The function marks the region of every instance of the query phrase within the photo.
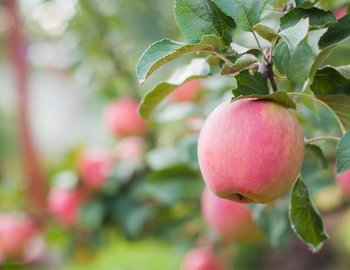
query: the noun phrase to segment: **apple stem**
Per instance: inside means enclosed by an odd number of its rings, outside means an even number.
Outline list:
[[[339,137],[333,136],[319,136],[321,137],[316,137],[305,140],[305,144],[309,144],[313,142],[324,140],[330,140],[337,141],[337,143],[340,139]]]

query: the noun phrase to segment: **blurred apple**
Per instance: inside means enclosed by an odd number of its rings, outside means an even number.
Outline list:
[[[345,195],[350,197],[350,170],[347,171],[337,175],[336,178],[336,180],[339,185],[340,186],[343,193]]]
[[[202,88],[202,80],[200,79],[196,79],[186,82],[171,92],[170,97],[174,102],[190,102],[195,101],[198,97],[199,93]]]
[[[223,199],[217,196],[206,187],[203,193],[201,202],[202,212],[205,220],[209,226],[221,239],[229,241],[248,242],[259,240],[262,235],[253,220],[251,209],[247,205],[226,199]]]
[[[80,157],[78,166],[81,179],[87,186],[95,189],[100,187],[104,185],[108,178],[110,174],[113,164],[111,155],[107,151],[103,149],[95,148],[91,148],[84,151]]]
[[[213,252],[211,249],[204,247],[199,247],[189,251],[185,256],[182,263],[182,270],[225,270],[226,268],[220,258],[215,254]]]
[[[117,136],[143,135],[147,132],[148,126],[145,120],[142,119],[138,112],[138,108],[139,102],[131,98],[124,98],[117,100],[110,103],[105,107],[103,114],[103,118],[106,128],[112,133]]]
[[[34,221],[27,215],[23,213],[11,212],[7,213],[0,213],[0,250],[3,258],[19,259],[20,260],[24,259],[25,255],[25,251],[29,246],[31,240],[36,236],[38,232],[37,227]]]
[[[347,15],[347,7],[348,6],[344,5],[342,6],[335,11],[335,16],[337,20],[338,20],[346,15]]]
[[[53,187],[50,191],[48,197],[48,208],[51,213],[64,225],[69,227],[76,224],[78,218],[79,210],[81,206],[82,202],[82,197],[79,191],[74,189],[65,188],[57,187]]]

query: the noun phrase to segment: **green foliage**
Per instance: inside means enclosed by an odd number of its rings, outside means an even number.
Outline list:
[[[246,70],[241,72],[235,77],[237,81],[237,88],[233,90],[233,93],[235,97],[241,96],[242,95],[246,96],[247,95],[257,94],[264,95],[268,95],[270,91],[269,90],[267,83],[267,79],[260,73],[256,71],[254,71],[252,75],[247,71]]]
[[[231,18],[227,16],[209,0],[175,0],[175,13],[178,26],[182,33],[190,40],[201,40],[204,35],[215,35],[222,38],[223,41],[228,44],[231,42],[234,29],[235,29],[235,22]]]
[[[309,18],[304,18],[306,19],[302,19],[297,23],[285,29],[279,33],[279,34],[283,39],[288,46],[290,54],[291,53],[292,54],[300,43],[300,42],[304,40],[308,33],[309,23]]]
[[[328,164],[328,161],[323,152],[321,148],[318,146],[314,144],[307,144],[305,148],[306,155],[309,152],[313,152],[319,160],[320,160],[323,167],[326,168]]]
[[[335,68],[330,66],[326,66],[316,72],[313,82],[310,86],[313,92],[317,95],[326,95],[339,94],[350,95],[350,76],[343,76],[348,75],[342,72],[342,67]],[[349,67],[347,66],[345,67],[348,71]]]
[[[259,62],[259,61],[256,56],[246,53],[248,54],[244,54],[236,60],[233,64],[229,64],[225,63],[223,66],[221,73],[223,75],[227,75],[236,73],[251,66],[251,65]]]
[[[345,15],[347,16],[342,17],[336,24],[330,27],[327,31],[321,38],[319,42],[319,45],[320,49],[324,49],[333,45],[339,44],[349,37],[350,33],[350,15]]]
[[[246,31],[253,31],[253,26],[259,23],[264,1],[258,0],[213,0],[214,3],[227,15],[234,19],[238,29]]]
[[[337,174],[339,174],[348,170],[350,170],[350,132],[347,132],[341,139],[338,144],[337,146],[336,153],[336,160]]]
[[[216,21],[225,21],[222,17],[223,13],[233,19],[238,29],[252,33],[251,38],[257,46],[243,45],[235,39],[236,31],[233,40],[226,39],[224,43],[228,44],[233,41],[230,46],[217,46],[212,52],[214,58],[207,58],[210,65],[210,73],[202,75],[207,76],[219,74],[233,76],[236,80],[237,86],[232,92],[234,96],[233,100],[244,98],[250,98],[270,100],[288,108],[296,110],[298,105],[290,96],[299,96],[298,102],[300,106],[306,106],[318,117],[319,109],[313,102],[320,104],[323,110],[330,110],[339,125],[342,132],[350,128],[349,72],[347,66],[340,67],[322,66],[329,56],[339,45],[344,43],[349,35],[349,15],[337,21],[332,11],[320,9],[324,3],[315,7],[316,1],[295,1],[296,7],[286,1],[243,1],[213,0],[214,5],[205,1],[184,1],[176,0],[176,17],[180,29],[189,40],[200,40],[208,34],[212,34],[219,39],[223,39],[223,32],[227,29],[227,23],[223,23],[222,31],[218,31]],[[323,228],[322,220],[309,197],[309,193],[303,182],[299,179],[295,184],[291,195],[290,212],[290,221],[296,234],[315,250],[319,249],[328,237]],[[275,220],[287,212],[280,201],[275,207],[254,206],[258,222],[272,243],[276,246],[281,246],[288,229],[285,222],[278,230],[270,229]],[[148,117],[154,109],[177,84],[162,83],[146,95],[141,106],[141,115]],[[279,21],[279,30],[261,20],[261,14],[269,8],[285,9]],[[328,157],[318,145],[312,144],[306,144],[306,152],[314,155],[306,155],[307,159],[320,159],[323,168],[327,166]],[[348,165],[344,165],[344,156],[347,151],[342,149],[340,163],[344,172]],[[256,34],[268,41],[268,45],[261,46]],[[344,136],[338,146],[337,155],[339,160],[339,145],[344,146],[347,140]],[[219,18],[211,15],[213,9],[217,9]],[[169,61],[160,62],[158,67]],[[309,166],[306,159],[305,166]]]
[[[303,241],[309,245],[313,252],[317,252],[321,248],[323,244],[328,238],[328,236],[323,226],[322,220],[319,214],[311,201],[309,197],[309,193],[306,186],[300,178],[295,182],[293,187],[291,196],[289,213],[289,217],[291,222],[292,228],[295,232]]]
[[[294,101],[290,98],[286,92],[282,91],[276,91],[271,94],[263,95],[256,94],[244,95],[239,96],[234,100],[238,99],[247,98],[253,98],[258,99],[271,101],[288,108],[296,110],[296,105]]]
[[[139,109],[141,116],[145,118],[149,118],[151,114],[158,104],[168,95],[175,89],[180,85],[176,84],[172,84],[165,82],[158,84],[153,90],[152,90],[145,94],[145,95],[141,101]],[[191,76],[186,79],[183,83],[195,79],[200,78],[200,76]]]
[[[295,1],[297,5],[303,8],[310,8],[314,6],[319,0],[297,0]]]
[[[143,83],[147,77],[160,67],[165,64],[183,55],[188,53],[199,52],[218,52],[221,46],[220,41],[218,37],[211,35],[203,36],[202,40],[198,43],[188,44],[184,44],[173,41],[168,39],[164,39],[153,44],[144,52],[139,61],[137,65],[137,76],[140,83]]]
[[[310,46],[304,41],[303,41],[291,52],[288,47],[287,43],[283,42],[279,43],[275,48],[273,52],[273,57],[274,63],[277,69],[280,73],[285,74],[289,80],[295,83],[300,84],[304,83],[309,75],[312,66],[315,58],[312,50]]]
[[[294,8],[285,14],[280,20],[280,28],[283,30],[295,25],[302,19],[309,18],[309,29],[312,30],[323,28],[331,26],[336,23],[336,19],[331,11],[326,11],[316,8],[307,9],[299,8]]]
[[[265,39],[271,42],[272,41],[279,38],[280,37],[279,33],[278,33],[273,29],[268,26],[265,25],[261,23],[259,23],[253,26],[253,30],[260,36]]]

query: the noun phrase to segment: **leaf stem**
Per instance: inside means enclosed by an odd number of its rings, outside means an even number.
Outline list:
[[[322,105],[328,109],[333,115],[336,120],[337,121],[343,135],[346,133],[346,130],[344,126],[341,121],[337,115],[329,105],[323,101],[312,95],[305,94],[303,93],[288,93],[288,95],[292,96],[296,96],[309,98]]]
[[[251,29],[255,40],[260,50],[263,51],[263,50],[258,39],[256,34],[254,30],[252,29]]]
[[[231,61],[223,55],[215,51],[211,51],[211,53],[212,53],[216,56],[220,58],[222,60],[227,64],[231,66],[233,65],[233,62]],[[206,50],[205,52],[207,52]]]
[[[321,137],[316,137],[305,140],[305,144],[309,144],[313,142],[324,140],[330,140],[337,141],[337,143],[340,139],[339,137],[333,136],[319,136]]]

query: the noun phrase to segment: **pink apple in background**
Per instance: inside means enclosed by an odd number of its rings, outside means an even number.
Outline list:
[[[340,186],[342,191],[346,196],[350,196],[350,170],[347,171],[342,173],[336,176],[336,180],[339,185]]]
[[[4,258],[23,259],[24,254],[27,247],[31,240],[37,233],[37,227],[34,221],[30,217],[23,213],[11,212],[13,213],[0,213],[0,252]]]
[[[337,20],[338,20],[346,15],[347,15],[347,7],[348,6],[344,5],[342,6],[335,11],[335,16]]]
[[[117,160],[126,161],[141,161],[145,152],[145,148],[146,146],[145,141],[142,137],[136,136],[131,136],[122,139],[118,141],[113,151],[113,155]]]
[[[200,169],[207,186],[218,196],[245,203],[249,202],[264,203],[270,202],[285,194],[294,182],[300,171],[304,157],[304,138],[302,130],[294,114],[289,110],[273,102],[253,99],[242,99],[232,102],[224,102],[213,111],[206,120],[199,135],[198,154]]]
[[[170,97],[174,102],[190,102],[195,101],[198,97],[199,93],[202,88],[202,79],[195,79],[190,81],[186,82],[171,92]]]
[[[50,191],[48,197],[48,208],[51,214],[55,216],[63,225],[67,226],[71,226],[77,223],[79,211],[82,203],[82,198],[81,194],[78,190],[58,187],[53,187]]]
[[[96,148],[91,148],[83,151],[82,155],[80,157],[78,165],[79,174],[83,183],[92,188],[99,188],[103,186],[107,181],[112,169],[113,163],[111,155],[104,149]]]
[[[213,253],[213,251],[208,248],[204,247],[199,247],[189,251],[185,256],[183,260],[181,270],[223,270],[227,269],[224,265],[224,264],[221,260],[217,255]]]
[[[106,128],[112,133],[117,136],[143,135],[147,132],[148,126],[145,120],[142,119],[138,112],[138,108],[139,102],[131,98],[124,98],[117,100],[110,103],[105,107],[103,114],[103,118]]]
[[[247,242],[255,241],[261,239],[262,235],[253,220],[251,209],[247,205],[226,199],[222,199],[214,194],[207,188],[203,191],[201,203],[202,212],[204,219],[208,225],[216,234],[220,239],[228,241]]]

